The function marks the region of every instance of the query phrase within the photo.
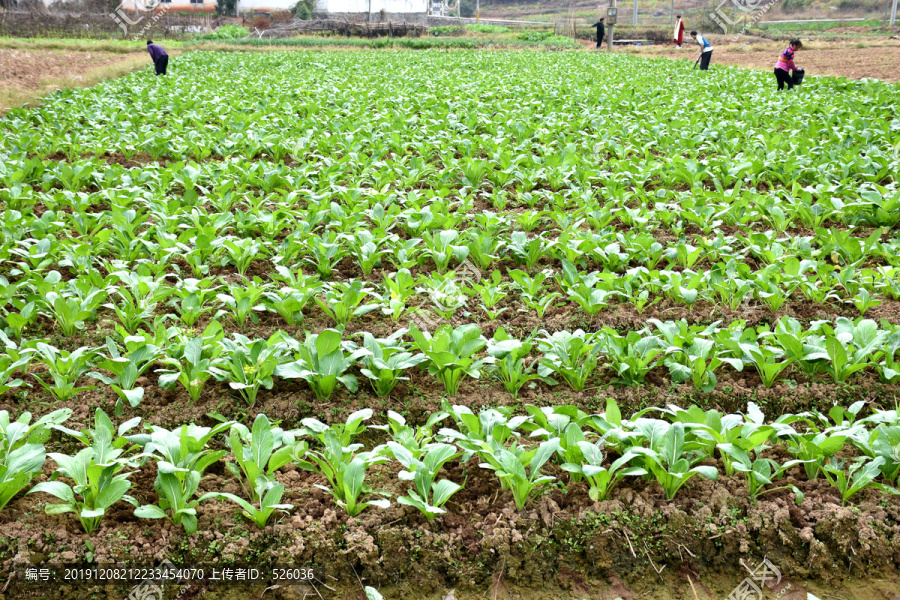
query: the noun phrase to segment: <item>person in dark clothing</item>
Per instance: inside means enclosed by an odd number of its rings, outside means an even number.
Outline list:
[[[147,40],[147,49],[154,63],[157,76],[166,74],[168,59],[167,53],[160,45],[152,43],[152,40]]]
[[[701,34],[696,31],[691,31],[690,34],[692,38],[694,38],[700,48],[700,55],[698,59],[700,66],[700,70],[708,70],[712,54],[713,48],[706,38]]]
[[[605,23],[604,25],[605,18],[600,18],[599,21],[591,26],[597,28],[597,41],[596,48],[600,48],[602,44],[603,39],[605,35]]]

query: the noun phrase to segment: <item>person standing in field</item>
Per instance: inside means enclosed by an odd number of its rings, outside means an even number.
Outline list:
[[[147,40],[147,48],[155,67],[156,74],[157,76],[166,74],[168,59],[168,54],[160,45],[154,44],[152,40]]]
[[[795,52],[801,48],[803,43],[798,39],[790,40],[790,45],[783,51],[775,66],[774,72],[778,86],[779,91],[783,90],[786,83],[789,90],[794,88],[793,78],[790,73],[792,71],[797,71],[798,67],[793,62]]]
[[[710,43],[706,40],[704,36],[696,31],[691,31],[690,33],[691,37],[695,39],[700,48],[700,56],[698,59],[700,63],[700,70],[708,70],[712,54],[713,48]]]
[[[679,49],[682,47],[683,42],[683,38],[685,27],[681,15],[677,15],[673,37],[673,40]]]
[[[591,26],[597,28],[597,39],[596,48],[601,48],[602,42],[605,35],[605,26],[604,22],[605,18],[600,18],[599,21]]]

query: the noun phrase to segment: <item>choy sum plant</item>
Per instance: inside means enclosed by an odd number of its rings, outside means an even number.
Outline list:
[[[647,470],[641,467],[627,466],[640,456],[636,453],[629,451],[611,463],[608,467],[604,467],[605,455],[602,441],[595,443],[580,440],[577,444],[583,457],[583,463],[564,463],[561,468],[573,474],[582,476],[590,483],[589,495],[592,500],[599,501],[606,500],[612,488],[626,476],[642,476],[647,474]]]
[[[344,423],[335,423],[329,426],[313,418],[303,419],[298,435],[312,438],[316,444],[314,450],[305,442],[295,447],[293,462],[302,469],[318,473],[327,480],[328,486],[316,486],[333,496],[337,505],[345,509],[351,516],[355,516],[370,505],[385,508],[389,506],[388,493],[373,489],[365,483],[366,472],[369,467],[385,462],[389,459],[378,451],[359,452],[363,446],[352,441],[366,429],[364,422],[370,419],[373,413],[372,409],[364,409],[350,414]]]
[[[366,298],[371,295],[374,290],[365,286],[363,281],[357,280],[350,283],[336,283],[327,288],[323,298],[318,296],[314,299],[321,309],[335,324],[342,331],[350,321],[355,318],[377,309],[379,305],[375,303],[362,304]]]
[[[790,468],[805,463],[801,460],[791,460],[781,464],[772,459],[758,457],[753,460],[749,452],[733,444],[719,444],[719,449],[730,457],[730,463],[733,469],[746,475],[748,492],[751,498],[756,498],[762,493],[795,487],[790,485],[762,490],[765,486],[770,485],[778,479]]]
[[[699,474],[714,481],[718,478],[718,470],[711,466],[693,465],[708,457],[686,447],[684,425],[680,423],[669,424],[662,421],[647,419],[639,419],[636,424],[638,429],[650,443],[650,448],[633,447],[632,452],[643,456],[645,466],[655,477],[663,489],[667,500],[672,500],[681,487],[695,475]]]
[[[138,501],[126,494],[132,485],[123,469],[137,467],[138,463],[124,447],[127,442],[123,435],[139,423],[139,418],[129,420],[116,429],[105,413],[98,408],[95,414],[95,427],[78,433],[58,425],[53,426],[90,445],[71,457],[61,453],[51,453],[50,457],[57,463],[58,467],[51,480],[37,484],[29,493],[43,492],[53,495],[63,502],[47,505],[45,509],[48,514],[76,513],[85,532],[91,534],[97,529],[107,509],[121,499],[136,506]],[[57,479],[61,476],[70,479],[74,483],[70,485]]]
[[[188,535],[197,529],[197,507],[200,502],[212,498],[215,494],[206,494],[194,499],[205,469],[225,456],[226,450],[212,450],[206,447],[211,439],[231,427],[232,422],[224,422],[211,428],[185,424],[173,432],[153,425],[150,434],[139,434],[128,436],[129,440],[144,447],[143,456],[157,461],[157,477],[153,486],[159,497],[158,505],[142,505],[135,510],[135,516],[152,519],[167,518],[177,525],[182,525]]]
[[[339,381],[350,391],[354,392],[359,388],[356,376],[347,372],[356,360],[370,352],[365,349],[345,351],[340,332],[332,329],[327,329],[318,334],[308,334],[303,344],[287,339],[288,346],[294,351],[294,361],[284,362],[275,369],[275,375],[284,378],[301,378],[307,381],[318,398],[324,400],[330,397]]]
[[[220,378],[228,380],[230,388],[236,390],[249,406],[254,406],[260,388],[271,389],[274,384],[273,375],[280,364],[283,356],[287,354],[287,347],[280,332],[275,334],[267,340],[251,340],[243,335],[235,334],[233,340],[226,339],[222,341],[225,351],[222,355]]]
[[[361,355],[360,359],[364,366],[360,372],[369,380],[376,395],[380,397],[388,396],[398,383],[410,379],[403,376],[404,372],[428,359],[423,353],[415,354],[408,352],[406,346],[398,340],[408,331],[402,328],[387,338],[379,339],[366,331],[363,335],[363,348],[369,352]]]
[[[266,415],[260,414],[254,421],[252,430],[248,430],[243,424],[233,423],[228,440],[235,461],[226,463],[229,471],[241,480],[242,485],[250,500],[245,499],[229,493],[215,493],[215,496],[232,501],[240,507],[244,516],[254,522],[260,528],[264,528],[276,511],[287,511],[293,507],[289,504],[282,504],[281,500],[285,490],[284,485],[275,480],[275,472],[292,460],[298,445],[292,432],[285,432],[281,428],[273,427]]]
[[[463,325],[454,329],[448,325],[438,327],[433,336],[421,331],[412,323],[410,331],[416,345],[428,359],[428,371],[442,382],[448,395],[452,397],[457,394],[462,376],[467,375],[476,379],[480,377],[481,369],[485,364],[492,363],[494,359],[490,357],[478,359],[475,355],[486,346],[487,342],[478,326],[473,324]]]
[[[875,488],[894,495],[900,494],[897,489],[885,484],[880,483],[874,480],[881,475],[880,467],[886,460],[880,456],[873,459],[862,457],[852,461],[839,461],[833,458],[823,465],[822,471],[827,479],[841,493],[842,501],[845,504],[856,494],[864,489]]]
[[[167,388],[173,387],[176,382],[181,384],[187,391],[192,402],[197,402],[201,396],[205,382],[214,377],[222,377],[225,373],[222,368],[224,361],[220,356],[222,351],[222,345],[215,340],[209,339],[205,334],[188,340],[171,340],[167,350],[168,355],[159,362],[171,368],[157,370],[160,374],[159,381],[160,387]]]
[[[27,412],[21,414],[16,421],[11,421],[9,413],[5,410],[0,411],[0,510],[36,476],[44,465],[46,455],[44,445],[51,433],[51,426],[62,424],[71,414],[71,408],[55,410],[31,424],[31,414]]]
[[[390,504],[387,492],[373,489],[365,483],[366,472],[372,466],[386,462],[388,458],[376,452],[358,452],[363,447],[359,443],[350,443],[346,436],[352,427],[354,432],[363,418],[351,415],[353,421],[343,425],[328,427],[323,431],[317,427],[314,436],[322,445],[316,449],[310,449],[305,443],[294,452],[293,462],[302,469],[318,473],[327,480],[327,486],[316,485],[321,489],[331,495],[337,505],[345,509],[350,516],[355,516],[369,506],[387,508]],[[346,446],[341,438],[348,441]]]
[[[408,425],[406,419],[396,411],[389,410],[387,414],[388,425],[371,425],[370,429],[389,431],[393,442],[398,443],[411,454],[414,459],[419,460],[434,444],[435,436],[433,430],[434,426],[449,416],[447,412],[440,412],[431,414],[425,424],[415,427]]]
[[[430,446],[421,458],[416,458],[408,449],[396,442],[392,441],[387,443],[388,452],[405,468],[399,474],[400,479],[413,482],[413,488],[409,489],[408,496],[398,497],[398,503],[414,507],[421,511],[429,521],[445,512],[443,507],[453,494],[460,490],[462,486],[447,479],[434,482],[438,474],[444,464],[460,456],[458,449],[449,444],[435,444]]]
[[[79,392],[95,389],[95,386],[86,386],[76,387],[77,380],[87,373],[90,368],[94,355],[94,351],[86,347],[82,347],[70,352],[59,349],[43,342],[38,342],[36,346],[37,356],[47,368],[52,383],[37,375],[33,374],[40,384],[58,400],[63,401],[67,400]]]
[[[487,349],[488,355],[495,360],[492,372],[496,378],[500,380],[505,390],[515,398],[523,386],[533,381],[540,381],[553,385],[554,381],[535,372],[537,365],[537,360],[526,364],[526,360],[531,352],[534,344],[529,340],[524,342],[510,338],[504,329],[499,327],[490,341]]]
[[[544,442],[532,449],[526,449],[513,444],[509,449],[492,440],[480,443],[479,456],[484,462],[479,466],[493,471],[508,487],[512,492],[517,509],[522,511],[532,498],[535,492],[556,479],[552,476],[541,474],[541,468],[559,450],[559,440],[555,438]]]
[[[538,374],[543,377],[549,377],[555,374],[559,376],[575,391],[583,390],[589,378],[597,366],[601,349],[592,336],[581,330],[577,330],[573,333],[561,331],[552,334],[542,331],[543,337],[538,340],[544,355],[539,364]]]
[[[115,413],[120,414],[126,401],[131,407],[137,407],[143,398],[144,392],[143,387],[136,387],[137,380],[162,354],[161,350],[153,344],[143,341],[131,340],[125,342],[128,352],[127,356],[122,356],[118,347],[111,338],[107,338],[107,350],[110,356],[107,360],[99,362],[96,366],[111,373],[113,378],[93,371],[89,375],[109,386],[115,392],[118,397]]]

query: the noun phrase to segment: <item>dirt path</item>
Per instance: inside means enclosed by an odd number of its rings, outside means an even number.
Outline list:
[[[797,65],[804,67],[808,75],[825,76],[837,76],[855,79],[866,77],[891,82],[900,82],[900,43],[891,40],[869,43],[840,43],[812,42],[798,52],[795,59]],[[766,42],[749,45],[720,45],[711,40],[714,46],[713,64],[723,64],[767,71],[772,70],[780,52],[787,43]],[[672,46],[630,47],[624,51],[640,55],[692,60],[696,59],[696,50],[686,42],[683,49],[679,50]]]

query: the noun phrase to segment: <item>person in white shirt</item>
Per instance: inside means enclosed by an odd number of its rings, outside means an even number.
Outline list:
[[[706,40],[704,36],[696,31],[691,31],[690,35],[697,43],[700,47],[700,56],[698,60],[700,61],[700,70],[708,70],[712,54],[713,48],[710,43]]]

